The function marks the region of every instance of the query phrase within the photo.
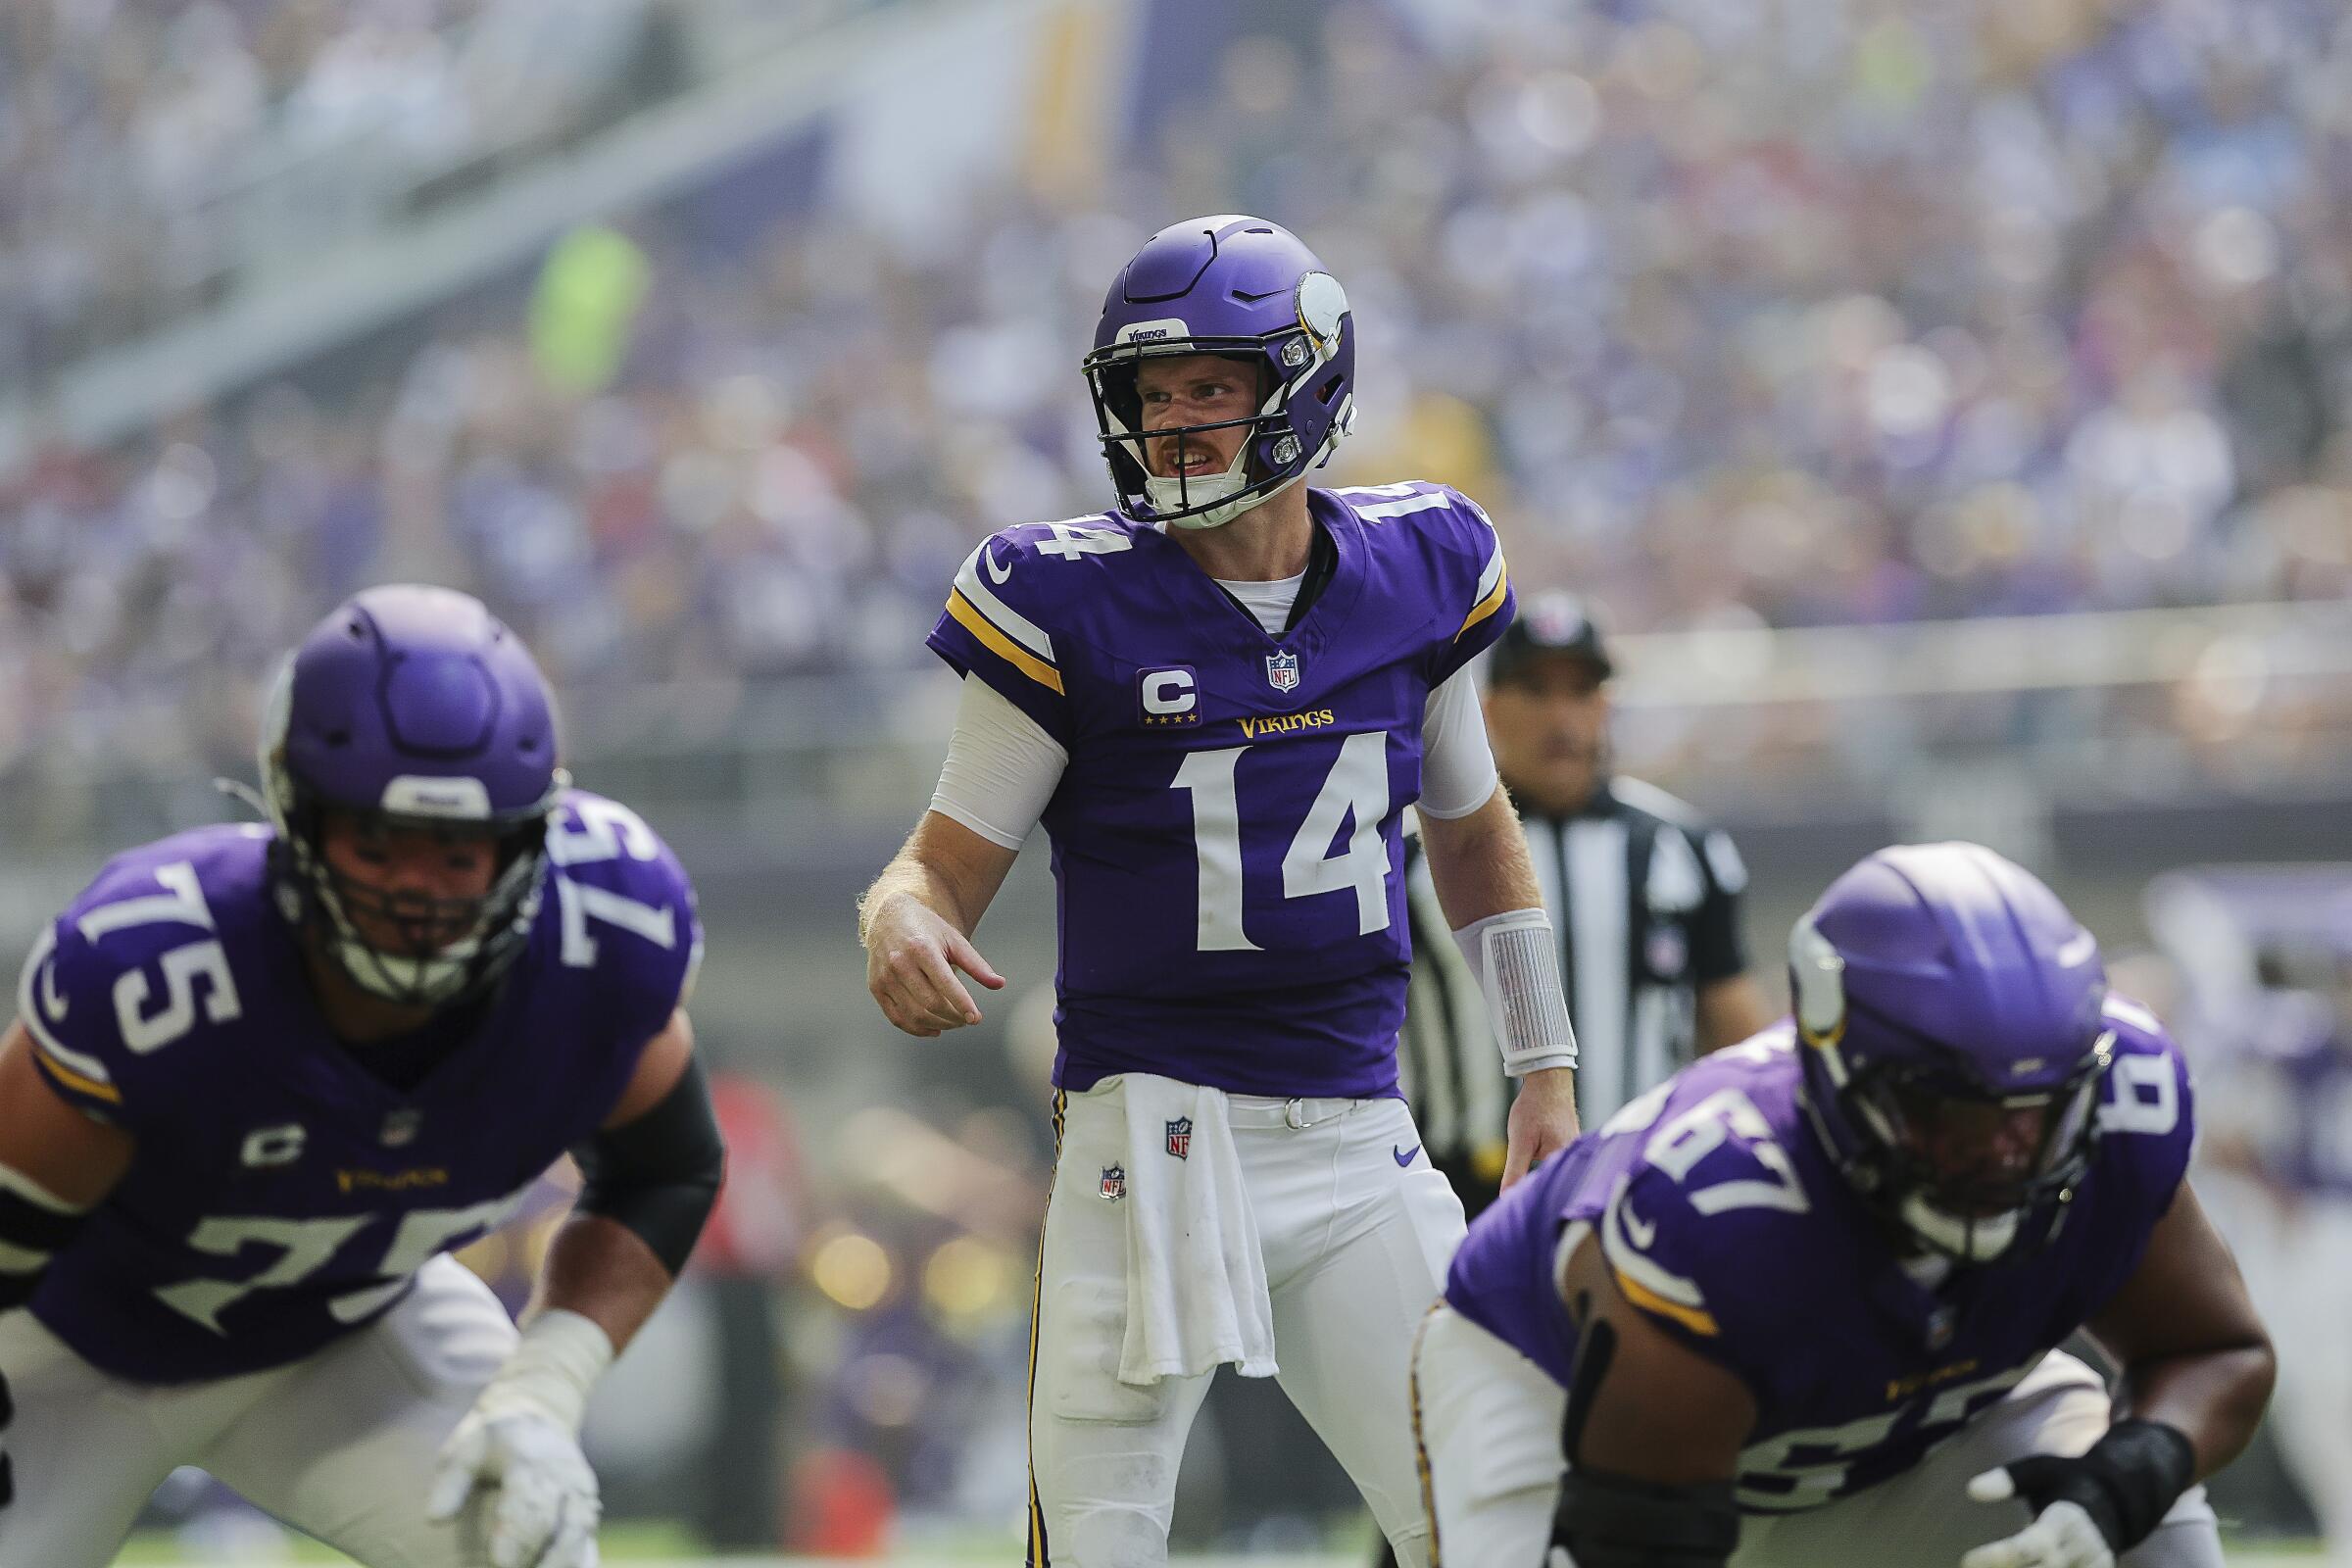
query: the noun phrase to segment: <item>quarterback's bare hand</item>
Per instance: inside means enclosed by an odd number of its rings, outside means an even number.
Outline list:
[[[1508,1113],[1506,1157],[1500,1185],[1506,1192],[1538,1162],[1575,1140],[1580,1131],[1577,1117],[1573,1069],[1563,1067],[1532,1072],[1523,1081]]]
[[[919,1037],[935,1037],[947,1030],[979,1022],[982,1014],[956,971],[959,970],[992,991],[1006,984],[960,931],[917,899],[904,894],[891,897],[873,911],[864,936],[868,959],[868,988],[887,1018],[899,1029]]]

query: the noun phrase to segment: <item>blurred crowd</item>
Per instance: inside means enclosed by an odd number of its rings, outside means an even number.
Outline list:
[[[1359,317],[1362,416],[1341,478],[1446,478],[1490,502],[1523,582],[1578,584],[1629,630],[1839,623],[2352,595],[2352,16],[2330,0],[1988,0],[1980,4],[1362,0],[1268,8],[1281,26],[1224,40],[1200,77],[1122,92],[1127,153],[1098,176],[1035,168],[918,231],[867,227],[830,208],[716,225],[688,199],[569,237],[537,273],[456,303],[339,362],[180,416],[114,451],[44,450],[0,487],[0,771],[98,753],[163,768],[218,762],[243,745],[261,662],[337,597],[370,579],[427,576],[482,591],[570,686],[913,665],[955,563],[993,526],[1098,510],[1108,494],[1076,367],[1107,277],[1152,226],[1194,211],[1253,210],[1296,227],[1345,280]],[[106,224],[157,220],[172,191],[269,115],[332,117],[337,96],[394,93],[468,1],[204,4],[22,14],[0,58],[0,260],[34,301],[104,314],[117,270],[176,266],[170,244],[121,245]]]

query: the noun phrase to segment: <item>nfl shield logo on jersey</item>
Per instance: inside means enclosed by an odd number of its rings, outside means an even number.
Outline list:
[[[1189,1150],[1194,1124],[1190,1117],[1179,1117],[1165,1123],[1167,1153],[1182,1160],[1189,1157]]]
[[[1104,1200],[1113,1202],[1123,1200],[1126,1194],[1126,1177],[1122,1166],[1114,1164],[1102,1168],[1100,1178],[1098,1193]]]
[[[1288,693],[1297,689],[1300,681],[1300,663],[1298,656],[1293,652],[1267,655],[1265,662],[1268,680],[1277,692]]]

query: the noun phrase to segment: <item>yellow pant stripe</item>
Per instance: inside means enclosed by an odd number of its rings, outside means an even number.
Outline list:
[[[1045,1236],[1041,1222],[1038,1263],[1033,1297],[1032,1327],[1029,1348],[1027,1397],[1030,1424],[1027,1435],[1030,1442],[1028,1568],[1049,1568],[1046,1524],[1035,1475],[1034,1452],[1035,1389],[1042,1315],[1042,1298]],[[1066,1106],[1066,1094],[1057,1090],[1054,1097],[1052,1117],[1055,1153],[1054,1172],[1049,1178],[1049,1208],[1062,1145]]]
[[[1434,1497],[1434,1480],[1424,1438],[1419,1374],[1420,1352],[1429,1323],[1444,1304],[1442,1300],[1431,1305],[1416,1328],[1408,1373],[1408,1387],[1411,1432],[1415,1449],[1416,1466],[1425,1515],[1430,1527],[1429,1549],[1429,1568],[1442,1568],[1439,1522]]]

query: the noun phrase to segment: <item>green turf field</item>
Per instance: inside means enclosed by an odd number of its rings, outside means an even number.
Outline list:
[[[650,1568],[810,1568],[825,1559],[767,1557],[713,1557],[697,1554],[679,1532],[665,1527],[620,1525],[603,1532],[601,1549],[604,1562]],[[932,1548],[869,1561],[883,1568],[962,1568],[974,1563],[1016,1563],[1020,1554],[1015,1544],[975,1541],[954,1549]],[[1350,1553],[1235,1557],[1182,1556],[1174,1560],[1188,1568],[1364,1568],[1364,1554]],[[146,1568],[232,1568],[229,1559],[193,1557],[168,1536],[136,1539],[117,1562]],[[2284,1568],[2316,1562],[2321,1554],[2316,1543],[2269,1543],[2232,1546],[2227,1556],[2231,1568]],[[304,1543],[289,1545],[290,1555],[273,1560],[287,1564],[347,1564],[349,1559]],[[233,1568],[267,1568],[266,1563],[239,1557]]]

